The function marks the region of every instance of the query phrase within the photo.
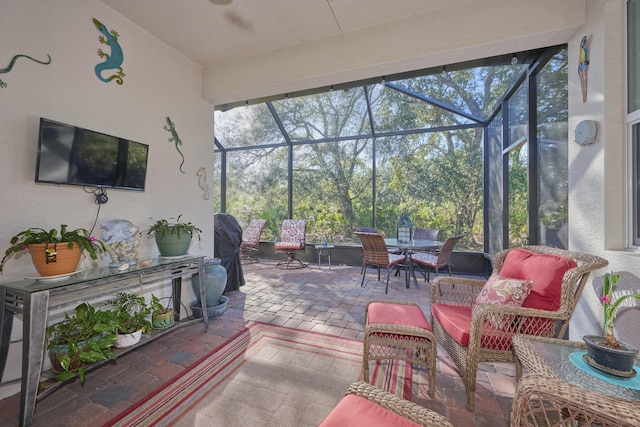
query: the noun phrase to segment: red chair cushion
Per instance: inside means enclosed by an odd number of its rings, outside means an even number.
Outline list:
[[[368,311],[367,324],[391,324],[413,326],[432,331],[431,327],[423,312],[419,307],[413,305],[409,305],[379,302],[371,302],[368,307]]]
[[[464,347],[468,347],[472,314],[472,306],[461,306],[449,305],[434,303],[431,308],[434,318],[438,320],[443,329],[457,342]]]
[[[506,277],[518,279],[533,280],[535,284],[528,297],[524,301],[521,307],[525,307],[552,311],[556,311],[561,305],[561,285],[563,277],[566,271],[577,266],[576,262],[568,258],[551,254],[540,254],[520,248],[515,248],[508,253],[499,274]]]
[[[458,343],[464,347],[468,347],[469,343],[471,321],[472,315],[472,307],[468,306],[460,306],[441,304],[436,303],[432,305],[432,314],[446,332]],[[481,348],[497,350],[508,350],[511,346],[511,342],[512,334],[503,332],[501,328],[496,328],[489,323],[485,323],[483,333],[480,344]]]
[[[325,419],[320,425],[320,427],[386,427],[390,426],[405,427],[415,427],[420,425],[395,413],[385,409],[378,405],[362,397],[350,394],[344,397]]]
[[[301,244],[297,243],[283,242],[281,243],[275,243],[275,249],[278,250],[282,251],[287,250],[298,250],[302,249],[302,248]]]

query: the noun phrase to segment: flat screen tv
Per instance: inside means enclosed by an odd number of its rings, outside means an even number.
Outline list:
[[[86,129],[41,118],[40,123],[36,171],[35,182],[137,190],[144,190],[147,165],[148,145]]]

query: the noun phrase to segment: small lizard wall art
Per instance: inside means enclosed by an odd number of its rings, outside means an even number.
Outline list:
[[[168,139],[170,142],[174,142],[177,150],[181,157],[182,157],[182,161],[179,167],[180,172],[184,174],[185,173],[182,168],[184,164],[185,160],[184,156],[181,151],[179,147],[183,143],[179,137],[175,128],[175,125],[168,116],[166,119],[168,125],[164,125],[163,128],[171,133],[172,137]]]
[[[41,61],[33,58],[27,55],[22,54],[18,54],[14,55],[9,64],[6,68],[0,70],[0,74],[10,72],[15,64],[18,58],[26,58],[38,63],[45,65],[51,64],[51,57],[47,53],[48,62]],[[0,89],[8,87],[6,83],[0,79]]]
[[[115,80],[117,84],[122,85],[123,83],[123,77],[125,77],[122,66],[123,60],[123,52],[118,40],[119,34],[114,30],[109,31],[101,22],[94,18],[93,19],[93,23],[101,34],[99,38],[100,43],[110,47],[110,55],[106,53],[101,49],[98,49],[98,55],[102,58],[107,58],[104,62],[100,63],[95,66],[95,72],[97,77],[102,81],[107,83],[113,80]],[[104,70],[112,70],[110,69],[118,70],[116,73],[106,78],[101,75]]]

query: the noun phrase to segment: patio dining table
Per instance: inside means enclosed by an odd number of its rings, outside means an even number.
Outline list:
[[[406,274],[405,273],[406,288],[410,288],[410,277],[413,277],[416,288],[418,284],[413,267],[413,263],[410,260],[410,253],[415,250],[417,251],[436,250],[442,246],[442,242],[434,240],[425,240],[417,239],[406,242],[397,240],[397,238],[385,238],[385,244],[389,247],[393,247],[401,249],[405,258]]]

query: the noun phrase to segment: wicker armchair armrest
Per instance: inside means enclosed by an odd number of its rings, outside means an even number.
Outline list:
[[[636,402],[595,393],[579,387],[571,385],[558,379],[535,374],[525,374],[519,382],[512,407],[511,426],[527,426],[538,425],[537,420],[544,420],[544,425],[553,426],[567,426],[571,425],[592,426],[609,426],[636,427],[640,426],[640,420],[637,415],[640,411],[640,402]]]
[[[473,306],[470,334],[470,341],[478,342],[482,334],[488,334],[505,336],[509,336],[519,334],[551,337],[555,333],[557,320],[563,320],[569,315],[563,311],[551,311],[520,307],[521,306],[489,304],[478,304]],[[549,319],[546,323],[544,319]],[[490,325],[494,325],[492,329]]]
[[[353,394],[364,398],[386,409],[413,421],[422,426],[453,427],[451,423],[443,416],[435,412],[373,386],[371,384],[363,382],[358,382],[350,385],[346,394]]]
[[[432,303],[438,303],[451,305],[468,306],[473,305],[477,296],[486,282],[484,279],[473,279],[448,276],[438,276],[431,282],[431,297]]]

